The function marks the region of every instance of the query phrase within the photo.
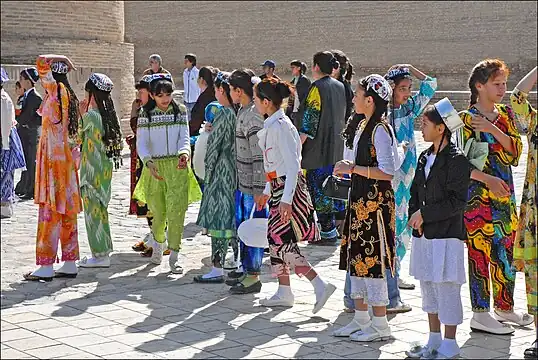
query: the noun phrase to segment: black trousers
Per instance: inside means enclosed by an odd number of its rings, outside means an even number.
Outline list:
[[[33,198],[34,194],[36,164],[36,158],[38,135],[38,129],[19,126],[17,130],[22,143],[26,164],[26,171],[22,172],[20,180],[16,186],[15,191],[17,195],[30,197]]]

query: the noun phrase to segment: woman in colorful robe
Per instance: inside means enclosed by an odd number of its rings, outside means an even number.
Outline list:
[[[59,55],[40,55],[37,60],[37,68],[41,82],[47,93],[38,112],[42,117],[42,132],[37,152],[35,195],[34,200],[39,206],[36,251],[36,264],[41,267],[23,276],[26,281],[50,281],[55,277],[76,277],[78,272],[75,261],[79,259],[79,251],[77,221],[77,215],[82,209],[78,175],[72,151],[77,146],[76,142],[78,129],[79,111],[78,100],[67,79],[68,70],[75,68],[67,57]],[[52,266],[57,259],[58,241],[61,241],[63,266],[55,272]]]
[[[495,334],[510,334],[514,332],[513,328],[503,322],[510,322],[523,326],[531,324],[533,320],[532,316],[514,312],[514,291],[516,274],[513,267],[513,251],[516,232],[518,224],[514,184],[511,167],[517,166],[522,152],[522,143],[511,108],[500,103],[506,91],[506,83],[509,71],[505,63],[497,59],[487,59],[480,62],[473,68],[469,80],[469,85],[471,92],[470,107],[461,116],[464,123],[463,138],[464,144],[471,139],[488,144],[488,154],[482,170],[473,167],[468,194],[468,203],[465,215],[465,223],[468,235],[468,265],[470,294],[473,313],[471,321],[471,329]],[[493,292],[494,314],[490,315],[491,288]]]
[[[109,77],[100,73],[92,73],[85,85],[85,98],[80,104],[81,121],[79,135],[82,148],[80,176],[81,180],[80,184],[84,208],[85,221],[89,245],[92,253],[92,258],[83,258],[79,263],[79,267],[110,267],[110,254],[113,250],[108,213],[108,206],[111,196],[112,171],[119,168],[122,147],[121,132],[119,123],[111,96],[113,84]]]

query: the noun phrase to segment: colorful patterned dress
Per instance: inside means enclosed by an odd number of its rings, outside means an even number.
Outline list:
[[[90,109],[87,113],[82,116],[81,127],[79,134],[82,145],[80,176],[81,176],[80,185],[84,208],[85,221],[89,245],[94,258],[107,256],[113,249],[107,210],[111,195],[111,187],[113,164],[112,160],[107,157],[105,144],[103,142],[104,130],[102,122],[102,118],[98,110],[94,109]]]
[[[491,133],[480,133],[480,141],[489,143],[489,152],[483,171],[484,173],[502,179],[510,188],[511,195],[506,198],[498,198],[481,182],[471,180],[468,195],[468,203],[465,215],[465,223],[468,235],[469,286],[472,306],[474,312],[489,312],[490,306],[490,279],[493,289],[494,309],[501,311],[512,311],[514,302],[513,297],[515,281],[515,273],[512,266],[514,241],[518,224],[516,202],[514,191],[514,184],[511,167],[517,166],[522,152],[522,142],[514,121],[514,115],[509,107],[497,103],[498,116],[494,123],[500,130],[511,138],[516,150],[514,154],[507,152]],[[475,135],[469,114],[462,114],[461,118],[465,125],[463,129],[463,138],[464,142]],[[471,107],[468,111],[474,114],[479,113],[475,107]]]
[[[410,98],[407,103],[402,105],[398,108],[389,108],[388,120],[394,130],[397,139],[399,143],[406,141],[409,143],[401,168],[395,173],[392,183],[395,195],[396,207],[396,254],[400,261],[405,257],[406,250],[411,238],[411,229],[407,226],[408,220],[408,206],[410,198],[410,189],[415,173],[417,163],[416,144],[414,132],[415,122],[434,95],[437,88],[437,79],[428,76],[421,82],[419,92]]]
[[[69,118],[68,114],[69,104],[69,95],[64,85],[56,82],[51,71],[50,64],[42,57],[38,57],[37,62],[37,69],[43,86],[47,93],[42,102],[39,112],[42,117],[42,131],[37,152],[35,192],[34,202],[39,205],[38,225],[36,251],[36,265],[52,265],[57,257],[58,239],[62,242],[62,261],[74,261],[79,259],[78,233],[77,226],[77,215],[82,209],[78,176],[72,154],[68,130]],[[58,85],[60,89],[60,99],[58,99]],[[61,100],[61,113],[59,104]]]
[[[525,270],[526,281],[527,303],[529,313],[538,317],[538,256],[537,252],[538,246],[537,242],[538,232],[537,185],[538,141],[538,123],[537,110],[532,107],[528,100],[528,94],[516,89],[515,89],[510,98],[512,107],[517,120],[516,123],[521,134],[526,134],[528,139],[529,148],[527,162],[527,169],[525,181],[523,189],[519,220],[514,248],[514,258],[519,264],[516,268]]]
[[[213,124],[213,129],[209,135],[207,151],[205,157],[205,164],[204,193],[197,220],[197,224],[202,227],[208,229],[208,235],[212,237],[212,262],[219,262],[223,268],[230,239],[236,235],[235,193],[237,188],[236,150],[235,143],[236,115],[231,107],[224,107],[216,114]]]

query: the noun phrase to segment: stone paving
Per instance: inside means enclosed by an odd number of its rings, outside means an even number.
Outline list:
[[[230,295],[226,285],[193,284],[193,276],[207,271],[209,266],[210,242],[195,224],[198,204],[188,209],[183,245],[185,274],[170,276],[166,258],[161,266],[155,266],[131,250],[131,246],[148,232],[145,220],[127,215],[129,192],[128,157],[121,169],[114,174],[112,199],[109,211],[115,250],[111,258],[112,266],[108,269],[82,269],[76,279],[58,280],[48,283],[30,283],[21,281],[22,273],[34,269],[37,208],[32,202],[20,202],[15,205],[15,217],[1,221],[1,358],[269,358],[273,359],[284,358],[403,358],[413,342],[426,340],[428,332],[427,316],[421,310],[420,289],[402,292],[403,300],[414,307],[412,312],[389,317],[394,339],[386,342],[359,344],[331,336],[331,330],[350,321],[351,315],[343,312],[344,273],[337,270],[338,250],[329,247],[306,246],[302,249],[322,277],[334,283],[338,289],[322,311],[315,316],[311,313],[315,298],[308,280],[295,277],[291,280],[297,303],[290,309],[269,309],[258,305],[258,297],[271,295],[277,288],[277,282],[269,276],[268,257],[264,261],[262,294],[240,296]],[[457,340],[462,348],[462,358],[522,358],[524,349],[535,339],[534,327],[518,328],[513,336],[494,336],[470,332],[469,320],[472,315],[467,284],[461,289],[466,318],[458,330]],[[518,274],[515,296],[517,310],[525,310],[524,276]],[[90,255],[83,218],[79,215],[79,223],[81,256]],[[523,157],[515,173],[519,200],[527,157]],[[408,274],[408,263],[404,260],[402,274]]]

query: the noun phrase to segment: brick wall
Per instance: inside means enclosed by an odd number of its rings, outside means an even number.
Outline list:
[[[1,37],[18,37],[22,38],[35,37],[44,37],[87,40],[100,40],[114,42],[123,42],[124,36],[124,12],[123,1],[36,1],[1,1],[0,5]]]
[[[296,1],[280,2],[260,1],[242,2],[238,1],[189,3],[169,1],[152,2],[149,17],[147,1],[125,1],[125,39],[135,45],[135,75],[139,76],[147,65],[149,54],[158,53],[163,57],[165,67],[172,71],[177,83],[181,83],[184,53],[197,53],[200,65],[210,64],[228,70],[247,65],[259,72],[259,64],[268,57],[277,61],[277,73],[287,71],[289,62],[295,57],[311,64],[312,56],[316,51],[337,48],[343,50],[359,68],[356,75],[374,72],[383,73],[394,63],[411,63],[428,73],[438,76],[440,89],[465,91],[468,73],[474,64],[486,57],[499,57],[505,60],[514,71],[509,86],[513,86],[529,69],[536,65],[537,41],[537,8],[535,2],[513,1],[509,2],[417,1],[352,2]]]
[[[61,2],[39,1],[1,1],[1,63],[6,64],[35,64],[36,57],[41,54],[54,53],[68,56],[79,70],[71,76],[75,79],[73,86],[83,85],[92,71],[103,72],[110,76],[115,85],[116,107],[120,117],[128,117],[135,91],[133,73],[134,45],[124,42],[124,20],[123,1],[65,1]],[[54,23],[50,22],[53,17]]]

